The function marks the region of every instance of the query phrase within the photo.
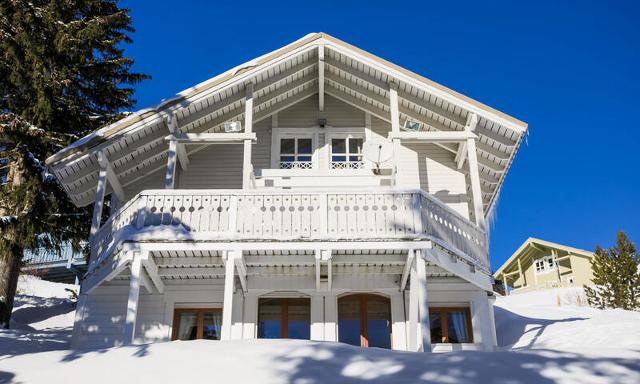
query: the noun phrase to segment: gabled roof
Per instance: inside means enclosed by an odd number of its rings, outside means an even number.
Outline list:
[[[494,274],[494,278],[499,275],[514,266],[517,260],[527,252],[530,249],[535,247],[537,249],[542,248],[551,250],[553,249],[571,254],[589,258],[593,257],[594,253],[584,250],[548,241],[530,237],[510,256]]]
[[[401,119],[409,118],[423,122],[429,130],[463,130],[469,113],[477,114],[478,155],[481,177],[485,213],[490,212],[498,195],[500,187],[527,129],[527,124],[405,69],[324,33],[312,33],[278,50],[243,64],[186,90],[154,107],[141,110],[123,119],[96,131],[50,157],[47,161],[74,203],[80,206],[92,204],[96,186],[98,169],[97,152],[103,149],[123,186],[137,181],[141,176],[162,168],[166,162],[167,145],[163,138],[168,134],[166,119],[174,113],[182,132],[214,132],[219,130],[225,121],[243,119],[244,87],[247,82],[254,82],[254,123],[264,119],[279,111],[316,94],[322,89],[327,94],[389,122],[389,84],[394,83],[398,89]],[[319,47],[323,47],[325,74],[323,83],[319,84]],[[457,150],[455,144],[439,144],[454,154]]]

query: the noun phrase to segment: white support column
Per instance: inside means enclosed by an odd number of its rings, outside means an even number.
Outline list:
[[[418,284],[419,320],[420,333],[419,348],[418,350],[424,352],[431,352],[430,324],[429,315],[428,298],[426,274],[426,267],[425,262],[421,254],[422,250],[416,250],[416,268]]]
[[[407,351],[406,322],[404,311],[404,300],[402,292],[398,292],[390,296],[391,312],[393,341],[392,350],[398,350]]]
[[[399,106],[397,88],[397,84],[393,83],[389,83],[390,103],[390,114],[392,133],[396,137],[400,132]],[[401,143],[399,138],[392,139],[394,154],[394,181],[393,179],[394,186],[398,186],[399,172],[400,172],[399,165],[400,154],[401,148]]]
[[[312,295],[311,294],[310,305],[310,318],[311,322],[310,331],[310,339],[316,341],[324,341],[324,312],[323,303],[324,295],[317,293]]]
[[[102,213],[104,205],[104,199],[106,191],[107,183],[107,168],[102,166],[101,165],[99,173],[93,214],[92,221],[90,229],[90,238],[92,238],[98,230],[100,228],[101,222]]]
[[[415,251],[411,248],[408,253],[403,272],[400,282],[400,290],[401,292],[405,290],[408,279],[409,276],[413,265],[413,263],[415,256]]]
[[[485,230],[485,221],[483,203],[479,172],[475,139],[469,138],[466,145],[471,185],[471,189],[476,223],[482,230]],[[471,117],[465,128],[467,130],[471,132],[472,127],[475,128],[477,121],[477,117]],[[472,116],[476,116],[474,113]]]
[[[257,325],[258,303],[258,296],[253,293],[246,293],[244,300],[244,315],[243,330],[242,335],[243,339],[255,339],[257,336]]]
[[[142,268],[142,257],[140,254],[136,254],[131,263],[131,273],[129,291],[127,305],[127,310],[125,318],[124,343],[127,344],[133,344],[135,335],[140,288]]]
[[[240,251],[239,255],[235,260],[235,262],[238,275],[242,290],[244,296],[248,291],[247,284],[247,270],[243,255]]]
[[[324,71],[325,67],[324,56],[324,45],[318,45],[318,59],[319,57],[318,66],[318,70],[319,92],[319,110],[320,112],[324,111],[325,92],[324,91],[325,84],[324,83]]]
[[[480,345],[484,351],[489,351],[495,350],[497,343],[495,331],[495,322],[493,314],[493,309],[491,300],[485,291],[478,291],[473,293],[473,299],[471,304],[472,328],[474,339],[474,344]]]
[[[408,340],[408,345],[409,351],[418,351],[419,344],[418,344],[420,329],[418,325],[419,321],[419,295],[418,288],[419,282],[417,272],[417,263],[415,257],[411,264],[409,298],[409,312],[408,321],[409,325]]]
[[[252,140],[244,140],[243,157],[243,176],[242,183],[243,189],[247,189],[251,188],[251,173],[254,171],[251,163],[252,149]],[[253,125],[253,83],[247,83],[246,86],[244,121],[245,125],[244,130],[246,134],[252,133]]]
[[[338,342],[337,325],[338,320],[337,307],[337,297],[333,293],[329,292],[324,295],[324,322],[325,326],[324,331],[324,340]]]
[[[165,189],[173,189],[175,185],[176,169],[177,147],[177,140],[170,140],[169,143],[168,157],[167,162],[167,166],[165,180]]]
[[[232,334],[232,325],[233,303],[235,279],[235,259],[237,256],[238,251],[228,251],[225,257],[225,272],[224,291],[222,325],[221,340],[231,340]]]

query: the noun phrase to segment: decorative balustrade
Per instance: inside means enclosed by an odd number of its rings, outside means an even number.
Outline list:
[[[101,227],[92,240],[92,264],[103,258],[121,232],[127,229],[135,231],[145,230],[152,235],[155,229],[171,227],[182,234],[186,233],[194,239],[301,241],[379,240],[429,238],[455,251],[481,269],[488,271],[486,235],[466,219],[433,197],[421,191],[409,191],[389,190],[366,192],[337,191],[317,192],[274,190],[148,190],[142,192],[124,206]],[[156,240],[170,240],[162,237]]]

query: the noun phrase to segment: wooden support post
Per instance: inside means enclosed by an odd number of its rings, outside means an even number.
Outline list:
[[[140,254],[136,254],[133,259],[131,265],[131,273],[126,315],[125,319],[124,344],[133,344],[134,341],[136,324],[138,307],[142,267],[142,258]]]
[[[224,291],[222,325],[221,340],[231,340],[232,331],[232,318],[233,302],[235,279],[235,259],[237,256],[238,251],[228,251],[225,256],[225,272]]]
[[[103,208],[104,206],[104,199],[106,191],[107,183],[107,168],[102,166],[100,168],[98,179],[96,194],[93,212],[92,221],[90,229],[90,239],[93,237],[100,227]]]
[[[318,249],[315,253],[315,267],[316,287],[316,291],[320,291],[321,275],[321,265],[322,251]]]
[[[410,282],[409,297],[408,340],[408,345],[409,351],[418,352],[419,326],[418,327],[419,320],[419,296],[418,287],[419,283],[417,271],[416,258],[414,258],[411,263]]]
[[[324,80],[325,75],[324,74],[325,65],[324,60],[324,45],[318,45],[318,59],[319,57],[318,66],[318,71],[319,93],[319,111],[322,112],[324,111],[325,94],[324,89],[325,85]]]
[[[476,149],[475,139],[469,138],[466,145],[471,185],[472,198],[474,209],[474,214],[476,223],[483,231],[486,229],[482,195]],[[471,119],[470,124],[466,125],[466,129],[470,129],[471,126],[475,127],[474,119]]]
[[[397,86],[394,82],[389,84],[390,102],[390,117],[391,121],[392,135],[396,137],[400,134],[399,105],[398,99]],[[399,168],[399,164],[401,145],[400,139],[395,138],[392,139],[394,156],[393,155],[394,163],[394,178],[393,182],[394,186],[397,186],[400,172]]]
[[[178,142],[176,147],[176,151],[178,159],[183,170],[187,170],[188,164],[189,164],[189,160],[185,145],[186,144]],[[173,112],[170,118],[166,122],[168,129],[175,138],[181,134],[180,130],[178,126],[177,117]]]
[[[412,248],[408,253],[400,283],[400,291],[404,291],[408,280],[415,256],[415,252]]]
[[[244,140],[243,157],[243,171],[242,188],[247,189],[251,188],[251,179],[253,170],[251,162],[252,150],[252,140]],[[245,124],[244,130],[246,134],[252,133],[253,123],[253,83],[246,83],[245,110],[244,114]]]
[[[235,264],[239,279],[243,293],[244,294],[248,293],[247,278],[247,270],[243,255],[240,251],[239,254],[235,259]]]
[[[173,189],[175,185],[176,169],[177,145],[177,140],[170,140],[169,145],[167,165],[165,180],[165,189]]]
[[[521,262],[522,261],[518,258],[517,262],[518,266],[519,278],[522,279],[521,283],[521,287],[526,285],[526,278],[524,274],[523,273]]]
[[[421,254],[422,250],[416,250],[416,268],[418,285],[419,321],[420,333],[421,337],[419,341],[418,351],[427,352],[431,352],[430,323],[429,315],[428,298],[426,274],[426,267],[425,262]]]

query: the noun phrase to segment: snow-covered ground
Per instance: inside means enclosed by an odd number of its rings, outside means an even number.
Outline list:
[[[0,331],[0,383],[131,383],[177,383],[198,382],[243,383],[533,383],[640,383],[640,313],[615,310],[600,311],[579,305],[579,290],[566,289],[518,295],[497,299],[496,312],[500,349],[496,352],[455,352],[440,354],[406,353],[375,349],[363,349],[336,343],[314,342],[291,340],[262,340],[219,342],[203,341],[159,343],[92,351],[71,351],[67,349],[73,320],[73,309],[68,299],[67,285],[48,283],[29,278],[21,280],[14,313],[15,325],[14,330]]]

